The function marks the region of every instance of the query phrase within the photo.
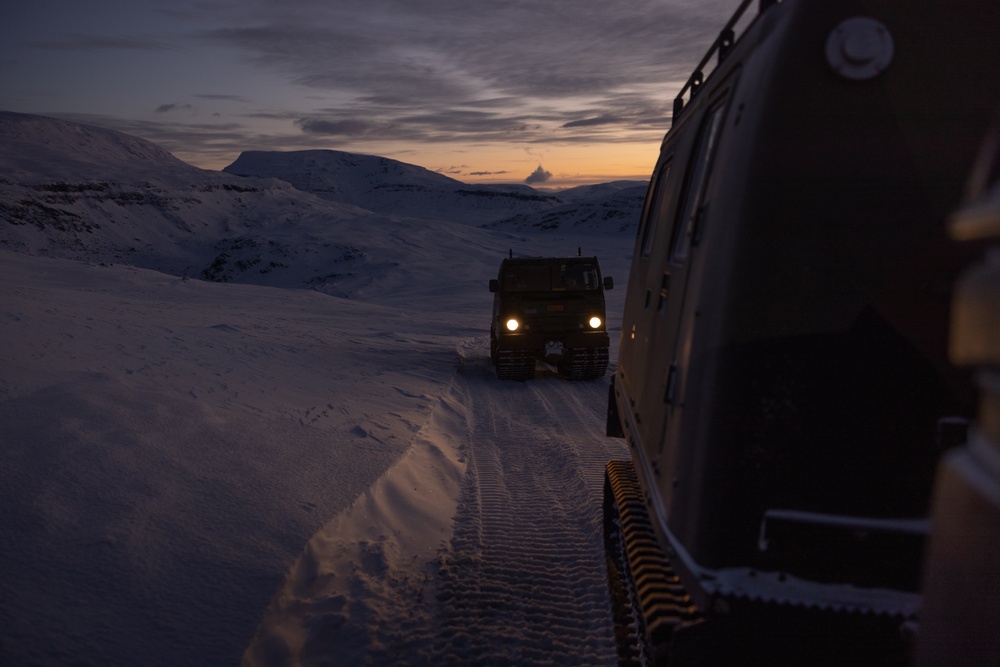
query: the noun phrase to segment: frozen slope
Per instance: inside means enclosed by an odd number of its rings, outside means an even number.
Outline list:
[[[4,506],[0,566],[0,664],[235,664],[284,572],[313,533],[375,481],[407,449],[455,368],[454,336],[471,335],[476,318],[454,317],[428,326],[405,311],[332,298],[312,291],[211,284],[122,266],[104,267],[0,253],[0,345],[0,502]]]

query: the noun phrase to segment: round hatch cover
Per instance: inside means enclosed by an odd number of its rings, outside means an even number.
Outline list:
[[[875,77],[887,68],[894,56],[894,46],[892,37],[886,26],[879,21],[866,17],[854,17],[843,21],[831,31],[826,44],[826,56],[828,62],[835,72],[846,78],[854,80],[867,80]]]

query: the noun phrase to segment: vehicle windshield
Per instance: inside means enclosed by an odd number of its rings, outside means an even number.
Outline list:
[[[527,264],[509,267],[504,272],[503,285],[504,291],[519,292],[580,291],[597,290],[600,284],[597,267],[593,263],[575,262],[563,263]]]

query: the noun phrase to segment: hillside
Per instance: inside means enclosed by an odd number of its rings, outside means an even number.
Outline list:
[[[202,170],[182,162],[149,142],[108,130],[23,114],[0,113],[0,168],[7,176],[0,178],[0,246],[22,253],[130,265],[215,281],[311,288],[343,296],[359,290],[395,290],[422,275],[413,260],[424,246],[446,237],[459,242],[458,257],[474,252],[471,225],[485,225],[500,234],[560,229],[586,235],[626,231],[638,216],[643,186],[630,183],[590,186],[553,194],[522,186],[470,186],[425,169],[385,158],[330,151],[246,152],[223,172]],[[415,231],[407,243],[393,243],[397,230],[388,221],[403,222]]]
[[[358,205],[369,210],[389,215],[404,215],[482,225],[491,228],[521,230],[526,227],[536,227],[541,230],[582,226],[606,230],[613,228],[606,220],[617,219],[625,224],[633,224],[638,215],[646,183],[626,181],[574,188],[556,192],[535,189],[525,185],[469,185],[420,167],[381,157],[354,154],[328,150],[286,152],[245,151],[225,172],[245,176],[280,178],[297,188],[325,199]]]

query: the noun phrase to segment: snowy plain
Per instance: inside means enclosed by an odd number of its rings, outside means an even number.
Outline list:
[[[0,113],[0,556],[0,665],[616,664],[601,540],[600,499],[604,461],[628,456],[622,442],[603,436],[607,381],[571,383],[540,367],[537,379],[526,383],[500,383],[489,362],[490,280],[504,255],[595,254],[620,288],[607,293],[613,370],[624,288],[644,184],[618,183],[554,193],[518,186],[474,187],[392,160],[324,151],[248,154],[223,173],[199,170],[134,137],[38,117]]]

